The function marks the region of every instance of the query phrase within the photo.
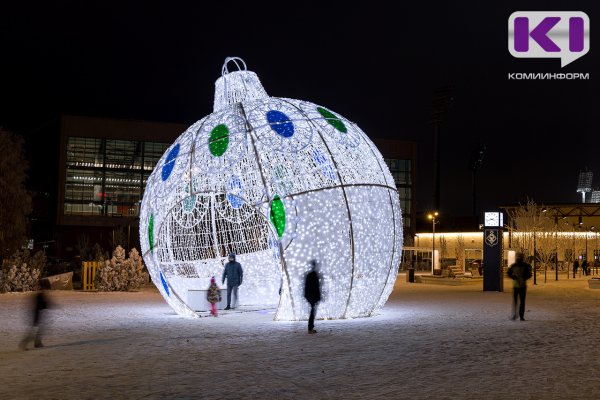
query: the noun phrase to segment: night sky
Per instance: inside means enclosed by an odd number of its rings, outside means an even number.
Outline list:
[[[533,2],[415,2],[414,6],[400,2],[365,2],[359,7],[321,1],[277,2],[258,6],[259,2],[109,2],[51,2],[0,5],[0,126],[25,136],[32,161],[30,187],[43,190],[52,183],[46,163],[55,163],[59,137],[40,133],[62,113],[115,118],[129,118],[190,124],[212,112],[214,85],[226,56],[239,56],[258,74],[269,95],[302,99],[328,107],[358,124],[369,136],[417,141],[418,151],[417,210],[424,211],[433,208],[433,129],[428,123],[434,90],[448,84],[455,85],[454,100],[441,131],[441,213],[448,215],[470,215],[472,206],[469,156],[476,143],[488,146],[479,176],[479,209],[487,209],[522,201],[528,196],[540,203],[577,202],[576,184],[579,170],[587,166],[596,173],[594,186],[600,186],[600,142],[596,119],[600,110],[598,56],[595,40],[595,2]],[[518,10],[576,10],[586,12],[592,21],[590,53],[561,70],[559,59],[514,59],[507,50],[508,16]],[[590,72],[590,81],[508,81],[507,72]]]

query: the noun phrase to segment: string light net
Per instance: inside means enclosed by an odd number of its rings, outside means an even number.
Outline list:
[[[148,180],[141,208],[140,231],[144,259],[154,282],[167,302],[181,315],[198,316],[190,305],[190,291],[208,288],[211,275],[220,279],[229,253],[233,251],[244,270],[243,284],[239,288],[240,305],[277,306],[275,320],[308,319],[309,306],[304,297],[304,279],[312,260],[316,260],[323,294],[316,318],[349,318],[370,316],[383,306],[392,291],[400,260],[402,241],[402,224],[399,197],[392,177],[379,151],[358,126],[331,110],[306,101],[268,96],[255,73],[247,70],[241,58],[227,58],[220,78],[216,81],[214,112],[189,127],[164,154]],[[232,62],[239,67],[230,72],[227,65]]]

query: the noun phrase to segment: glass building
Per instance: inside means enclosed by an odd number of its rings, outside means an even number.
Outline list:
[[[61,142],[59,164],[56,239],[57,256],[68,258],[77,255],[78,247],[98,243],[105,249],[113,248],[116,243],[126,243],[126,248],[136,247],[139,251],[138,222],[139,210],[147,178],[153,170],[159,159],[174,140],[187,129],[188,125],[156,122],[70,116],[62,116],[60,123]]]
[[[137,217],[139,213],[139,206],[147,178],[162,155],[168,147],[170,143],[99,138],[74,137],[68,136],[67,141],[63,215],[118,217]]]
[[[412,195],[412,186],[413,182],[411,174],[412,174],[412,160],[408,159],[393,159],[385,158],[384,160],[390,170],[395,182],[399,194],[403,218],[403,226],[405,230],[410,230],[411,226],[411,217]]]
[[[416,212],[415,192],[416,184],[416,142],[374,138],[373,141],[381,152],[388,167],[394,179],[400,198],[403,220],[404,236],[412,238],[415,234]]]

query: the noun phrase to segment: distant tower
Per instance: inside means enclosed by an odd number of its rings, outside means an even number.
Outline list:
[[[591,194],[591,203],[600,203],[600,190],[593,190]]]
[[[579,173],[579,177],[577,189],[577,193],[582,193],[582,203],[585,203],[585,197],[587,193],[592,191],[592,186],[593,172],[590,171],[586,170]]]

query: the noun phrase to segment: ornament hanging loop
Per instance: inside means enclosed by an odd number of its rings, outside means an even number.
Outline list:
[[[226,57],[226,58],[222,67],[222,76],[226,76],[225,75],[230,73],[228,66],[229,62],[233,62],[237,68],[238,71],[247,71],[246,62],[245,64],[244,60],[238,57]]]

